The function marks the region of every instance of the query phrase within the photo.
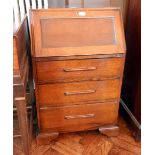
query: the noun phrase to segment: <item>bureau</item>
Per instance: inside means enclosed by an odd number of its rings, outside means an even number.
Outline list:
[[[80,9],[66,8],[64,9],[49,9],[31,10],[30,14],[31,38],[32,43],[31,48],[33,64],[33,68],[37,108],[38,124],[39,133],[37,137],[38,143],[48,143],[59,135],[59,133],[87,130],[99,129],[100,132],[109,136],[117,136],[119,128],[117,125],[117,120],[120,96],[125,57],[126,48],[125,43],[123,27],[120,10],[117,8],[89,9],[83,8]]]

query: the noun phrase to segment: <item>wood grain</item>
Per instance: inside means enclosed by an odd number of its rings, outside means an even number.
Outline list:
[[[31,15],[31,20],[34,22],[31,22],[32,27],[32,32],[34,32],[34,38],[35,50],[36,51],[32,50],[32,55],[36,57],[40,57],[59,56],[82,55],[104,54],[121,53],[125,53],[126,49],[124,39],[123,25],[122,21],[120,17],[120,10],[116,8],[112,8],[108,9],[109,8],[99,9],[88,9],[84,8],[80,9],[74,9],[69,8],[65,9],[51,9],[43,10],[45,9],[37,10],[32,10]],[[52,43],[50,37],[47,35],[43,35],[44,39],[43,40],[41,32],[46,31],[45,27],[44,30],[41,25],[41,20],[47,19],[51,21],[47,25],[52,24],[52,19],[57,19],[57,20],[69,18],[70,19],[74,18],[79,19],[84,19],[91,18],[95,20],[98,20],[98,18],[102,19],[103,18],[108,18],[106,17],[114,19],[113,23],[112,21],[110,26],[108,26],[108,23],[103,25],[103,31],[105,27],[106,31],[108,27],[117,27],[117,30],[116,28],[114,29],[114,33],[109,33],[109,35],[106,34],[106,38],[115,38],[115,41],[110,42],[104,45],[104,44],[98,46],[97,44],[91,44],[91,46],[87,44],[83,44],[82,46],[74,47],[71,43],[69,47],[63,46],[58,47],[52,46]],[[84,11],[86,12],[86,16],[82,17],[78,15],[79,10],[80,11]],[[48,41],[48,46],[44,47],[42,41],[45,40],[45,36]],[[59,26],[55,27],[55,33],[60,31],[59,30]],[[58,37],[60,39],[65,37],[63,36],[61,37],[58,32],[58,34],[56,37],[56,41]],[[97,38],[98,34],[95,40],[98,44],[99,43],[101,39]],[[68,29],[66,30],[70,32],[70,28],[66,26],[63,30]],[[87,27],[84,27],[84,32],[87,32]],[[75,39],[78,39],[78,43],[80,41],[77,37],[77,34]],[[49,34],[52,29],[48,29],[49,33]],[[100,29],[96,29],[96,31],[101,31]],[[71,32],[72,35],[75,31],[72,31]],[[89,33],[84,33],[88,36]],[[78,33],[78,29],[76,29],[76,33],[77,31]],[[106,40],[103,37],[102,40]],[[63,42],[65,43],[65,39]]]
[[[59,18],[54,18],[46,17],[48,18],[44,18],[40,19],[41,28],[42,32],[41,31],[42,41],[42,46],[43,48],[72,47],[93,46],[101,46],[111,44],[115,44],[116,40],[115,39],[115,34],[113,22],[114,19],[111,17],[103,17],[98,18],[95,20],[92,18],[66,18],[61,17]],[[61,38],[60,36],[61,33]]]
[[[24,76],[22,75],[23,73],[23,68],[24,68],[23,66],[25,63],[27,56],[28,48],[29,48],[28,31],[27,24],[27,20],[26,15],[21,23],[20,27],[14,32],[13,37],[13,71],[16,72],[18,70],[20,70],[21,76]]]
[[[36,94],[39,130],[40,134],[47,132],[74,131],[99,128],[99,126],[111,125],[115,125],[117,120],[117,115],[119,106],[118,102],[119,102],[121,87],[124,64],[125,51],[126,51],[122,20],[119,8],[90,9],[81,8],[75,9],[51,9],[31,10],[31,24],[32,48],[33,65],[36,88]],[[108,103],[114,99],[116,103]],[[104,112],[105,115],[100,114]],[[92,119],[94,115],[96,118]]]
[[[39,105],[40,106],[46,106],[69,105],[77,104],[89,101],[90,102],[106,100],[111,99],[116,99],[119,97],[119,93],[118,89],[119,89],[120,80],[118,79],[114,79],[116,80],[97,81],[74,82],[72,83],[60,83],[41,85],[37,85],[37,97]],[[68,95],[65,93],[69,93]]]
[[[81,80],[86,80],[114,78],[116,78],[120,76],[121,70],[124,62],[124,58],[107,58],[103,59],[94,59],[76,60],[72,60],[64,61],[66,60],[60,61],[41,61],[36,63],[37,77],[38,82],[61,82],[65,81],[65,82]]]
[[[58,137],[59,133],[57,132],[54,132],[50,133],[44,133],[40,134],[36,137],[37,145],[42,145],[45,144],[43,145],[48,144],[53,140]]]
[[[28,28],[27,21],[27,17],[25,16],[23,20],[20,24],[20,25],[16,31],[14,31],[13,38],[13,54],[14,58],[13,67],[13,92],[14,90],[13,96],[13,100],[14,104],[13,105],[15,110],[14,113],[17,117],[18,115],[19,129],[21,131],[17,132],[16,131],[16,130],[13,131],[17,133],[14,133],[14,138],[21,139],[20,143],[17,145],[14,146],[16,147],[22,146],[20,147],[22,147],[21,151],[18,151],[14,150],[14,154],[18,154],[21,155],[23,154],[30,155],[30,149],[32,126],[32,120],[30,121],[28,121],[28,116],[26,98],[26,89],[32,79],[30,79],[29,75],[30,71],[30,67],[28,63],[28,53],[30,42],[28,35]],[[32,96],[32,91],[31,94]]]
[[[54,130],[60,132],[74,131],[85,130],[89,129],[96,128],[105,124],[115,124],[117,120],[117,104],[119,103],[112,101],[114,102],[109,102],[92,104],[78,105],[62,107],[45,108],[40,109],[40,116],[41,126],[40,130],[43,131],[47,130],[48,129],[52,131]],[[69,119],[67,119],[67,117],[68,115]],[[108,114],[108,118],[107,116]]]

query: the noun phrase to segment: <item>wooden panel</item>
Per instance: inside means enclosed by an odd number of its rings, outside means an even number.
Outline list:
[[[107,99],[115,99],[119,97],[119,93],[118,88],[119,90],[120,80],[118,79],[114,79],[116,80],[98,81],[79,82],[69,83],[53,84],[39,85],[35,86],[37,87],[37,91],[38,101],[40,105],[53,105],[51,106],[57,105],[71,104],[70,105],[80,102],[91,101],[99,101]]]
[[[17,48],[16,40],[17,39],[13,38],[13,68],[15,71],[19,70],[19,65],[18,61]]]
[[[29,125],[27,109],[26,105],[26,92],[27,84],[31,82],[30,80],[31,80],[29,75],[30,71],[30,67],[28,63],[28,57],[27,53],[29,49],[29,41],[27,20],[26,15],[25,17],[21,23],[21,24],[18,29],[14,32],[13,37],[13,44],[14,49],[13,54],[14,58],[13,67],[13,91],[14,91],[13,95],[14,106],[16,106],[17,107],[13,110],[17,111],[18,118],[19,122],[19,125],[21,137],[22,142],[18,145],[19,147],[22,143],[23,144],[23,148],[24,154],[29,155],[30,155],[30,151],[31,135],[32,127],[31,122]],[[29,121],[32,122],[32,121],[33,120]],[[32,95],[32,90],[31,93]],[[15,112],[13,113],[16,114]],[[18,134],[17,137],[19,136]],[[18,67],[17,65],[18,63]]]
[[[94,128],[100,126],[101,126],[104,124],[109,124],[116,123],[118,106],[117,102],[107,102],[105,103],[88,104],[82,105],[78,105],[62,107],[58,107],[46,109],[40,109],[40,115],[41,127],[41,131],[47,130],[48,129],[52,129],[61,132],[71,131],[74,130],[74,131],[83,130]]]
[[[18,71],[18,73],[19,71],[22,78],[24,73],[23,69],[24,71],[24,66],[27,62],[27,54],[29,47],[28,33],[27,20],[26,15],[25,17],[21,23],[21,24],[18,29],[14,32],[13,39],[13,61],[14,59],[13,63],[13,67],[14,73]]]
[[[95,80],[120,77],[121,72],[123,64],[124,64],[124,58],[110,58],[112,59],[106,58],[108,59],[94,59],[78,60],[58,61],[36,62],[37,78],[37,79],[40,83],[40,81],[47,82],[63,81],[68,82],[70,81]]]
[[[109,8],[101,9],[86,9],[62,9],[32,10],[31,22],[33,31],[34,31],[35,50],[32,54],[38,57],[59,56],[82,55],[102,54],[125,53],[126,47],[125,49],[124,34],[122,30],[123,26],[122,21],[120,15],[120,10],[115,8],[116,9],[107,9]]]
[[[52,18],[42,19],[40,20],[41,24],[41,28],[42,46],[44,48],[50,48],[65,47],[69,47],[90,46],[101,46],[110,44],[114,44],[116,43],[115,36],[116,35],[114,29],[114,18],[112,17],[102,17],[100,18],[61,18],[63,19],[59,18],[58,19]]]
[[[122,96],[122,97],[124,101],[128,107],[133,113],[135,115],[139,122],[141,122],[140,117],[141,119],[141,4],[140,0],[136,0],[134,1],[130,1],[129,5],[128,22],[127,20],[126,37],[127,49],[127,54],[124,73],[125,74],[123,83]]]
[[[123,83],[122,96],[121,96],[126,105],[134,116],[138,122],[137,122],[131,118],[134,118],[125,111],[123,111],[124,117],[129,121],[132,126],[133,130],[134,129],[136,141],[141,139],[141,129],[139,124],[141,124],[141,1],[139,0],[135,0],[133,1],[129,1],[129,6],[127,22],[126,33],[127,53],[125,68],[125,74]]]

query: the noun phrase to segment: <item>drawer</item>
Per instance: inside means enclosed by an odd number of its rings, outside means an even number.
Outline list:
[[[48,105],[52,106],[51,105],[55,106],[58,105],[71,105],[76,103],[81,104],[84,102],[95,102],[108,99],[115,99],[119,97],[119,90],[120,80],[118,79],[114,79],[116,80],[97,81],[92,81],[65,83],[48,84],[44,85],[37,85],[37,98],[40,106]]]
[[[121,73],[124,62],[124,58],[120,57],[122,58],[113,58],[95,59],[75,60],[54,61],[41,62],[41,61],[36,62],[37,77],[37,81],[40,82],[55,82],[68,81],[66,82],[72,81],[76,81],[89,80],[93,79],[96,80],[108,78],[119,77]]]
[[[103,125],[110,124],[115,124],[117,120],[118,106],[118,105],[117,101],[113,101],[111,102],[99,103],[91,104],[79,105],[69,106],[59,107],[47,108],[47,109],[42,107],[40,110],[40,130],[42,131],[51,130],[60,132],[75,131],[85,130],[89,129],[93,129]]]

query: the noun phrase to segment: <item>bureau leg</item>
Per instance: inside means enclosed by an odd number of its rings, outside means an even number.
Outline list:
[[[59,135],[59,133],[57,132],[53,132],[51,133],[39,133],[37,137],[36,136],[37,144],[38,145],[43,145],[50,144],[50,142],[57,138]]]
[[[116,125],[109,125],[105,126],[99,127],[99,132],[104,135],[111,137],[116,136],[118,136],[119,132],[119,127]]]

